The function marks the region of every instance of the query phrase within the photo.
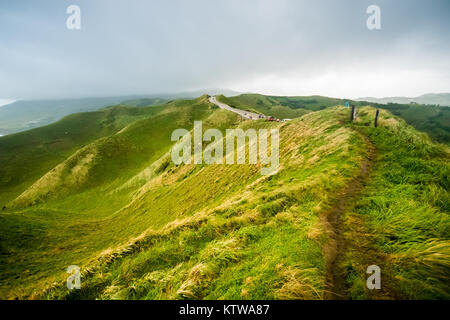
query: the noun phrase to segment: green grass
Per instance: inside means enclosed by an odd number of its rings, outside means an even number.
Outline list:
[[[82,113],[70,115],[53,124],[24,132],[13,134],[0,138],[0,205],[5,205],[17,196],[44,174],[79,149],[100,138],[114,134],[130,123],[140,119],[153,116],[162,111],[165,107],[134,108],[122,106],[115,106],[96,112]]]
[[[86,287],[76,292],[52,291],[46,296],[53,298],[115,298],[138,299],[184,298],[229,299],[320,298],[323,284],[324,263],[321,248],[324,239],[317,213],[320,205],[328,200],[329,191],[338,189],[357,167],[354,162],[348,162],[346,144],[334,146],[334,151],[341,155],[302,168],[290,167],[277,176],[254,185],[257,172],[252,166],[230,166],[220,165],[204,167],[183,181],[192,188],[199,184],[199,189],[183,197],[190,199],[194,197],[193,205],[198,203],[197,192],[204,202],[193,214],[211,203],[207,216],[179,221],[170,233],[156,231],[144,237],[138,245],[131,245],[131,255],[121,253],[111,262],[106,264],[86,279]],[[304,130],[314,123],[319,124],[331,114],[323,114],[319,120],[315,117],[304,123],[292,123],[284,128],[285,136],[282,146],[293,153],[289,156],[297,157],[298,145],[286,138],[292,136],[291,131]],[[297,137],[299,143],[308,145],[311,150],[311,158],[315,158],[313,152],[326,146],[325,140],[312,143],[309,138],[317,132],[305,132],[305,137]],[[230,186],[224,194],[228,197],[236,198],[234,204],[222,208],[225,198],[219,193],[225,186]],[[243,188],[250,184],[254,190],[245,196],[241,195]],[[336,138],[345,139],[351,133],[344,129]],[[335,125],[327,131],[331,137],[340,129]],[[173,212],[174,206],[164,199],[165,207]],[[155,207],[144,199],[143,208]],[[111,275],[101,279],[97,278],[98,273]],[[355,145],[354,153],[360,152],[361,145]],[[268,126],[267,122],[260,122],[256,125]],[[328,130],[317,125],[317,130]],[[166,191],[171,194],[177,195],[176,191]],[[184,189],[183,185],[174,187]]]
[[[400,104],[394,103],[382,104],[325,97],[321,96],[288,97],[276,96],[268,96],[257,94],[242,94],[242,95],[231,97],[218,96],[219,101],[226,103],[233,107],[263,114],[279,118],[294,118],[299,117],[309,112],[321,110],[338,105],[344,105],[347,100],[352,105],[360,107],[368,105],[387,110],[400,117],[420,131],[426,132],[434,141],[450,145],[450,108],[448,107],[418,104]]]
[[[115,212],[131,201],[133,190],[122,189],[115,191],[122,185],[167,151],[170,146],[170,132],[180,126],[190,128],[193,119],[201,119],[212,113],[210,106],[204,98],[191,101],[179,101],[160,108],[157,115],[136,121],[119,131],[114,130],[112,134],[89,143],[79,151],[71,155],[37,181],[33,181],[33,176],[26,174],[26,167],[10,164],[8,174],[15,176],[21,173],[28,181],[15,187],[19,190],[14,193],[15,200],[7,204],[8,210],[1,215],[3,236],[1,262],[2,274],[10,280],[24,273],[30,264],[40,266],[43,261],[54,259],[57,264],[65,264],[67,260],[55,254],[67,248],[77,248],[75,253],[67,252],[68,260],[79,261],[70,257],[84,251],[91,252],[103,247],[115,239],[102,238],[97,242],[93,237],[103,236],[97,232],[102,224],[115,223]],[[18,134],[19,139],[14,139],[15,135],[10,136],[4,148],[22,143],[20,155],[32,170],[39,165],[46,169],[52,164],[44,157],[36,159],[32,143],[27,143],[22,134]],[[30,237],[42,246],[38,250],[23,244],[22,239]],[[31,218],[37,228],[28,228]],[[10,262],[16,259],[24,260],[23,264]],[[51,274],[50,268],[40,272],[44,274]],[[122,223],[118,234],[123,235]],[[33,276],[36,282],[41,275]],[[36,234],[34,229],[43,231]],[[14,154],[4,154],[9,156],[14,158]],[[96,113],[91,114],[95,120]],[[16,251],[21,252],[15,256]],[[156,112],[157,108],[150,111]],[[50,157],[49,151],[46,156]],[[117,237],[120,241],[124,239]]]
[[[378,105],[378,107],[383,108],[402,118],[408,123],[420,131],[426,132],[434,141],[450,145],[450,107],[444,107],[428,105],[412,104],[392,104],[390,103],[386,105]]]
[[[364,108],[356,124],[349,124],[348,109],[343,107],[328,108],[320,96],[314,101],[302,97],[302,104],[308,105],[308,113],[289,122],[243,121],[236,114],[216,108],[204,96],[193,100],[176,100],[161,106],[145,108],[117,107],[96,112],[70,116],[77,121],[58,124],[0,139],[4,164],[15,157],[21,161],[10,162],[4,171],[11,179],[1,180],[0,199],[9,206],[0,215],[0,289],[1,298],[90,299],[322,299],[326,273],[324,249],[328,240],[321,218],[338,199],[339,194],[358,173],[367,150],[361,132],[372,140],[378,151],[372,178],[367,184],[357,205],[347,216],[347,237],[353,240],[345,260],[348,266],[350,290],[354,298],[377,298],[364,290],[366,264],[379,264],[388,278],[389,288],[400,297],[417,298],[448,298],[448,220],[448,148],[431,142],[426,135],[415,130],[387,112],[382,111],[379,129],[365,125],[372,121],[374,109]],[[280,128],[280,171],[274,176],[260,176],[260,165],[175,165],[170,161],[171,133],[176,128],[192,129],[194,120],[203,120],[203,130],[218,128],[223,132],[229,128]],[[49,148],[39,156],[39,142],[55,139],[70,124],[77,131],[58,148],[54,159]],[[66,268],[74,263],[82,268],[82,289],[70,291],[65,287]],[[294,103],[281,97],[271,97],[263,104]],[[360,230],[371,237],[360,237]]]
[[[242,109],[253,112],[260,113],[282,119],[289,118],[294,118],[299,117],[309,112],[310,111],[300,107],[296,108],[293,108],[292,105],[286,104],[286,101],[282,101],[281,97],[272,97],[254,94],[246,94],[228,98],[223,96],[218,96],[218,100],[231,106],[240,109]]]
[[[218,96],[218,100],[231,106],[236,108],[264,114],[268,116],[272,116],[281,119],[289,118],[290,119],[300,117],[307,113],[322,110],[339,105],[344,105],[346,101],[351,101],[349,100],[332,98],[320,96],[292,96],[288,97],[278,96],[268,96],[257,94],[244,94],[234,97],[226,97],[222,95]]]
[[[394,117],[383,111],[380,118],[381,128],[363,127],[359,128],[373,141],[379,153],[373,174],[364,191],[351,218],[359,220],[371,235],[368,245],[373,255],[365,256],[356,246],[348,258],[348,268],[356,270],[349,279],[353,298],[374,298],[374,293],[364,288],[365,268],[371,264],[380,265],[383,274],[382,286],[399,298],[416,299],[448,299],[450,295],[448,278],[450,267],[450,199],[449,195],[450,155],[448,148],[431,143],[427,136],[419,133],[399,119]],[[363,123],[374,116],[373,109],[362,109],[359,122]],[[357,225],[354,221],[349,224],[351,238],[357,237],[357,230],[351,226]]]
[[[140,106],[160,105],[167,101],[157,98],[139,99],[137,97],[125,96],[113,97],[52,100],[20,100],[5,106],[0,109],[0,134],[11,134],[47,125],[55,122],[70,114],[84,112],[95,111],[106,106],[118,105],[122,101],[129,100],[121,104]]]
[[[241,122],[236,115],[223,110],[212,109],[204,98],[193,102],[177,102],[172,113],[169,108],[154,117],[135,122],[120,132],[98,140],[86,147],[95,149],[100,156],[88,166],[91,171],[81,187],[76,183],[64,193],[60,185],[47,184],[34,190],[22,201],[15,201],[16,207],[2,214],[1,232],[6,236],[2,248],[2,296],[41,297],[44,289],[66,278],[65,269],[68,265],[77,264],[88,270],[100,261],[110,261],[99,266],[97,271],[83,279],[83,290],[69,293],[57,286],[56,291],[49,289],[43,295],[48,298],[111,298],[117,294],[125,298],[283,298],[320,298],[323,284],[324,262],[321,250],[325,238],[317,214],[330,198],[357,169],[358,154],[362,151],[361,143],[350,130],[338,125],[344,116],[342,109],[337,117],[332,110],[283,124],[263,121]],[[170,144],[167,140],[174,126],[190,128],[192,120],[204,118],[204,131],[209,127],[217,127],[223,130],[234,126],[258,128],[281,126],[281,170],[278,175],[261,179],[258,166],[252,165],[182,165],[164,164]],[[171,280],[155,287],[146,280],[170,275]],[[328,138],[317,140],[313,138],[323,133]],[[54,192],[40,193],[50,186]],[[28,207],[30,198],[36,200],[33,206]],[[121,288],[119,293],[114,289],[115,283]],[[87,157],[83,154],[76,154],[82,159]],[[205,279],[212,285],[205,287]],[[136,294],[134,287],[141,287]]]

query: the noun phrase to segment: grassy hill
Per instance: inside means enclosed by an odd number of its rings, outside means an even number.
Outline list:
[[[102,234],[95,233],[96,240],[89,236],[92,231],[97,231],[99,223],[117,219],[112,217],[117,210],[130,203],[134,189],[129,189],[127,185],[141,183],[137,178],[142,170],[144,179],[147,166],[166,153],[170,145],[170,135],[173,130],[180,127],[190,128],[194,119],[201,120],[211,113],[214,108],[204,97],[193,101],[176,101],[160,107],[151,107],[147,112],[157,113],[153,116],[149,113],[144,119],[136,121],[106,137],[101,138],[87,144],[50,169],[36,181],[27,175],[23,175],[30,180],[15,186],[19,191],[7,198],[17,197],[7,204],[8,209],[2,213],[2,234],[3,234],[1,262],[2,274],[10,279],[15,278],[9,272],[19,275],[27,270],[32,273],[37,272],[41,276],[42,269],[29,269],[29,263],[33,264],[49,260],[49,266],[52,259],[58,265],[69,261],[55,254],[54,250],[58,251],[65,246],[73,246],[77,241],[76,236],[83,235],[82,244],[88,244],[94,250],[105,243],[114,243],[114,236],[118,236],[119,241],[123,241],[121,231],[132,232],[134,228],[140,228],[138,220],[132,223],[123,216],[119,217],[120,225],[114,225],[114,231],[111,238],[103,238]],[[34,168],[29,162],[36,161],[32,151],[20,155],[31,157],[25,163]],[[9,259],[17,249],[20,253],[13,264]],[[23,170],[24,166],[15,166],[16,173]],[[33,151],[35,147],[30,143],[25,149]],[[72,261],[72,252],[67,252],[68,259]],[[10,143],[13,135],[4,138]],[[76,251],[84,251],[87,247],[80,247]],[[19,256],[22,262],[16,263]],[[146,109],[138,109],[140,113]],[[39,250],[34,246],[39,244]],[[5,196],[3,204],[7,201]],[[126,229],[131,224],[130,230]]]
[[[371,103],[374,107],[383,108],[402,118],[409,124],[413,126],[420,131],[426,132],[434,141],[450,145],[450,107],[442,107],[429,105],[409,104],[395,104],[389,103],[386,105],[375,104]]]
[[[116,97],[93,98],[73,99],[45,100],[20,100],[10,104],[0,107],[0,134],[4,135],[18,132],[28,130],[50,124],[61,119],[66,116],[74,113],[94,111],[106,106],[116,105],[126,100],[134,101],[143,97],[129,96],[120,96]],[[165,101],[159,98],[151,97],[145,100],[145,106],[161,104]]]
[[[94,112],[74,114],[68,116],[53,124],[23,132],[0,137],[0,194],[0,204],[4,205],[22,192],[40,177],[79,149],[100,138],[111,135],[119,131],[134,121],[155,115],[162,111],[164,107],[133,108],[121,105]]]
[[[381,103],[362,101],[354,101],[346,99],[339,99],[319,96],[291,97],[267,96],[256,94],[244,94],[232,97],[218,96],[219,101],[226,103],[233,107],[250,111],[260,113],[282,119],[299,117],[309,112],[320,110],[338,105],[345,105],[346,100],[353,105],[360,107],[368,105],[387,110],[400,117],[420,131],[426,132],[434,141],[450,145],[450,108],[434,105],[416,104],[404,103],[406,104],[390,103],[385,104]]]
[[[0,250],[0,296],[4,298],[94,299],[324,299],[330,288],[328,281],[331,264],[345,277],[345,296],[355,298],[449,298],[448,278],[449,245],[448,148],[432,143],[427,137],[388,112],[382,110],[379,128],[371,128],[375,109],[364,107],[356,123],[350,125],[348,111],[345,107],[322,108],[325,102],[305,103],[311,112],[289,122],[243,121],[236,114],[216,108],[203,96],[193,100],[177,100],[161,106],[138,108],[119,106],[91,113],[72,115],[52,125],[22,133],[0,138],[1,162],[0,200],[9,208],[0,214],[1,245]],[[177,128],[192,129],[193,120],[203,120],[203,129],[252,128],[280,128],[280,170],[276,175],[260,176],[260,165],[174,165],[170,160],[170,133]],[[371,264],[382,266],[384,291],[375,293],[365,290],[365,268]],[[82,290],[69,291],[65,288],[66,268],[74,263],[82,268]],[[348,188],[360,174],[361,166],[370,160],[372,170],[353,199],[348,196]],[[331,213],[342,201],[342,231],[332,223]],[[256,106],[272,108],[280,101],[268,98]],[[331,252],[339,247],[342,258],[337,260]],[[340,246],[332,245],[337,233],[341,234]],[[262,98],[253,95],[246,100],[250,104]],[[369,155],[376,149],[376,157]]]
[[[298,97],[267,96],[258,94],[244,94],[232,97],[218,96],[218,100],[228,104],[233,107],[264,114],[270,116],[276,117],[281,119],[286,118],[294,118],[299,117],[309,112],[314,111],[322,110],[328,107],[339,105],[343,105],[345,101],[341,99],[337,99],[318,96]]]
[[[161,105],[169,101],[175,100],[192,99],[197,97],[205,93],[212,95],[220,93],[233,96],[239,93],[232,90],[215,88],[211,88],[200,91],[193,91],[170,93],[164,93],[145,95],[136,95],[105,97],[41,100],[20,100],[0,107],[0,136],[24,131],[44,126],[55,122],[70,114],[94,111],[114,105],[121,104],[136,107],[141,107]]]
[[[431,142],[425,134],[418,132],[397,117],[393,117],[388,112],[382,111],[383,123],[380,129],[367,126],[374,116],[374,108],[365,108],[361,110],[358,122],[361,132],[369,138],[377,149],[377,155],[372,174],[355,205],[354,209],[347,213],[347,238],[356,240],[349,242],[348,253],[343,263],[347,271],[347,278],[352,298],[385,298],[387,297],[365,289],[365,269],[368,264],[378,265],[384,273],[384,286],[388,297],[404,299],[433,299],[450,297],[449,273],[450,267],[450,232],[449,159],[449,149]]]

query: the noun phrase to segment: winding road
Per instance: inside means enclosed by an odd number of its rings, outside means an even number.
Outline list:
[[[219,108],[228,110],[235,113],[239,114],[241,116],[246,119],[250,119],[255,120],[260,119],[260,116],[265,117],[264,115],[251,112],[231,107],[228,105],[224,103],[217,101],[216,96],[211,96],[209,99],[210,102],[218,106]]]

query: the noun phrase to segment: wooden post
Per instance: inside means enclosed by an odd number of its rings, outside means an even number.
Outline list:
[[[379,112],[379,108],[378,110],[377,108],[376,113],[374,124],[375,128],[378,126],[378,120]]]
[[[356,118],[356,107],[354,106],[352,106],[351,113],[351,121],[354,121]]]

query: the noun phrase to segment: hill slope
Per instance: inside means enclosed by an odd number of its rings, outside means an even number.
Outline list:
[[[141,108],[132,108],[121,105],[89,113],[82,113],[70,115],[53,124],[43,127],[2,137],[0,137],[0,204],[4,205],[18,195],[45,173],[79,149],[100,138],[116,133],[129,124],[139,119],[150,117],[157,114],[163,110],[165,106]]]
[[[44,149],[42,158],[36,151],[42,148],[24,133],[8,136],[0,139],[0,149],[5,150],[2,154],[8,165],[5,171],[10,178],[1,186],[6,192],[1,193],[2,203],[9,208],[2,213],[2,234],[1,263],[2,275],[10,280],[15,277],[8,273],[21,274],[26,270],[37,273],[38,278],[42,277],[41,272],[51,274],[51,269],[44,271],[40,268],[40,261],[54,260],[58,265],[66,263],[65,258],[54,254],[66,245],[71,247],[79,240],[88,245],[94,250],[109,240],[110,244],[114,239],[102,238],[101,233],[95,235],[100,237],[99,243],[88,236],[98,230],[98,224],[108,220],[114,212],[128,203],[132,197],[132,190],[120,187],[166,152],[170,146],[170,132],[180,126],[191,127],[194,119],[201,119],[210,114],[214,108],[208,104],[206,97],[190,101],[176,101],[160,107],[150,107],[147,111],[143,109],[124,108],[128,111],[151,112],[141,119],[126,126],[120,125],[118,130],[113,130],[109,135],[85,144],[76,148],[63,149],[67,158],[51,157],[52,151]],[[56,133],[52,128],[57,124],[45,128],[35,129],[32,133],[39,137],[38,141],[45,141],[47,130]],[[22,158],[21,162],[9,161],[18,155]],[[97,113],[85,114],[97,121]],[[94,134],[96,129],[92,130],[85,126],[86,133]],[[65,252],[70,260],[72,252]],[[125,119],[119,116],[116,120],[120,122]],[[30,263],[35,265],[36,269],[30,268]],[[76,249],[83,252],[86,247]],[[97,129],[103,127],[97,123]],[[75,134],[79,138],[84,136]],[[17,176],[22,179],[13,179]],[[77,239],[82,234],[82,239]]]
[[[312,111],[322,110],[328,107],[345,104],[345,100],[318,96],[298,97],[267,96],[258,94],[244,94],[232,97],[218,96],[219,101],[226,103],[232,107],[238,108],[251,111],[255,111],[270,116],[276,117],[281,119],[286,118],[293,118],[301,116]]]
[[[375,109],[363,108],[356,124],[348,123],[348,108],[337,107],[309,113],[290,122],[243,121],[235,114],[215,108],[205,96],[198,99],[172,102],[134,121],[130,118],[115,129],[66,149],[66,156],[49,164],[50,156],[30,158],[26,168],[35,168],[34,178],[15,181],[15,191],[1,197],[11,202],[0,216],[1,241],[0,258],[2,297],[69,299],[89,298],[160,299],[187,298],[216,299],[324,299],[328,291],[336,291],[336,295],[357,298],[445,298],[449,296],[448,279],[449,243],[448,148],[431,143],[429,139],[387,112],[381,111],[380,128],[370,128]],[[260,176],[260,165],[174,165],[170,160],[170,133],[176,128],[192,129],[193,120],[203,120],[203,129],[214,128],[280,128],[280,170],[276,175]],[[332,212],[346,194],[367,161],[372,161],[372,171],[354,199],[350,198],[334,218]],[[374,293],[365,289],[365,268],[371,264],[379,265],[388,281],[381,291]],[[83,269],[82,290],[69,291],[65,288],[66,268],[74,263]],[[21,134],[0,139],[0,147],[15,145],[25,155],[32,156],[34,148]],[[330,275],[330,265],[336,268],[335,274],[342,274],[346,281],[339,287]],[[11,164],[9,172],[20,172],[25,166]],[[12,157],[14,148],[5,148],[4,157]],[[34,132],[40,141],[45,136],[46,130]],[[341,259],[333,258],[333,249],[343,254]],[[123,112],[128,116],[132,109],[116,107]],[[377,157],[369,157],[371,148],[376,148]],[[332,217],[342,226],[327,223]],[[98,120],[98,113],[84,115]],[[333,244],[339,232],[338,246]]]
[[[97,110],[102,107],[116,105],[125,100],[130,100],[133,96],[125,96],[121,97],[88,98],[78,99],[42,100],[20,100],[10,104],[0,107],[0,134],[9,134],[43,126],[57,121],[70,114],[81,112],[87,112]],[[165,103],[163,99],[151,97],[146,102],[145,106]]]
[[[47,125],[55,122],[68,115],[81,112],[95,111],[103,107],[121,104],[138,107],[163,104],[167,101],[185,99],[193,99],[205,93],[213,95],[221,92],[230,95],[237,95],[238,93],[232,90],[212,88],[199,91],[195,91],[172,93],[165,93],[145,95],[136,95],[105,97],[43,100],[19,100],[3,106],[0,105],[0,136],[32,129]]]
[[[384,104],[365,101],[354,101],[346,99],[338,99],[319,96],[289,97],[267,96],[256,94],[242,94],[242,95],[231,97],[218,96],[219,100],[233,107],[261,113],[279,118],[293,118],[301,116],[309,112],[320,110],[338,105],[344,105],[347,100],[352,105],[359,107],[370,105],[376,108],[385,109],[402,118],[409,124],[415,127],[417,130],[426,132],[434,141],[450,145],[450,108],[430,105],[405,103],[407,104],[390,103]]]

